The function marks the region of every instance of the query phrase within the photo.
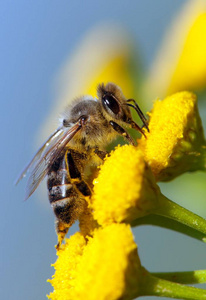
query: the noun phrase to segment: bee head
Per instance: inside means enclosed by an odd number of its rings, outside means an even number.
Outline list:
[[[121,90],[118,86],[113,83],[109,83],[105,85],[103,84],[99,84],[97,91],[98,97],[103,107],[104,114],[107,119],[110,119],[110,121],[120,121],[117,123],[122,123],[126,125],[130,125],[133,128],[139,131],[145,136],[144,132],[141,127],[140,128],[132,118],[132,116],[129,107],[131,107],[136,111],[143,123],[143,127],[147,127],[146,128],[149,133],[148,122],[138,105],[134,99],[126,99],[123,94]]]
[[[105,85],[103,83],[99,85],[97,90],[98,98],[100,101],[103,108],[104,114],[107,119],[114,120],[125,123],[130,124],[130,123],[132,119],[131,113],[129,108],[127,105],[127,100],[124,96],[121,90],[117,85],[113,83],[109,83]]]

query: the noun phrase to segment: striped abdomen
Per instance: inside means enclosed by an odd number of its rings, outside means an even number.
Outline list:
[[[80,170],[77,168],[81,166],[81,158],[82,154],[73,151],[67,150],[66,153],[56,160],[49,170],[47,183],[49,200],[57,219],[56,226],[57,234],[62,236],[61,239],[62,240],[67,232],[69,227],[79,218],[79,216],[83,211],[85,206],[85,202],[84,198],[91,195],[91,191],[86,183],[82,178]]]

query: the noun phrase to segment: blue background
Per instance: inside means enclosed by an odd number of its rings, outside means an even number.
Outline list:
[[[24,202],[24,194],[25,182],[15,187],[13,183],[15,178],[21,169],[31,158],[38,146],[34,142],[35,138],[50,110],[51,104],[54,99],[53,90],[54,78],[61,67],[88,30],[103,21],[116,21],[125,26],[131,32],[138,43],[145,66],[149,67],[160,44],[163,35],[168,25],[176,13],[186,1],[173,0],[113,1],[80,1],[76,0],[62,1],[44,0],[38,1],[24,0],[16,1],[7,0],[0,2],[0,52],[1,138],[1,171],[0,175],[1,191],[0,229],[1,233],[0,272],[0,298],[10,300],[27,300],[46,299],[46,295],[52,290],[51,285],[45,281],[53,275],[53,268],[49,265],[56,260],[55,250],[56,238],[54,227],[54,216],[47,199],[43,199],[36,192],[28,201]],[[139,248],[139,252],[142,263],[149,271],[169,271],[188,270],[206,268],[202,263],[205,259],[205,245],[192,239],[170,231],[149,226],[144,226],[134,230]],[[193,181],[189,174],[184,179],[171,183],[172,188],[162,187],[163,191],[172,199],[181,202]],[[202,188],[196,179],[194,189],[199,191],[198,197],[204,197]],[[198,196],[192,188],[190,192],[192,198]],[[179,187],[179,193],[174,194],[175,184]],[[76,225],[70,230],[71,234],[78,230]],[[199,174],[200,177],[205,179],[204,174]]]

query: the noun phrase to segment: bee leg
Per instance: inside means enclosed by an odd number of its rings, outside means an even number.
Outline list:
[[[74,190],[76,192],[74,193],[72,198],[67,198],[62,201],[66,201],[60,205],[59,204],[53,207],[57,220],[56,223],[56,230],[58,238],[58,243],[56,247],[57,250],[59,250],[62,242],[64,239],[69,229],[85,210],[86,204],[86,202],[84,198],[80,196],[78,192]]]
[[[56,246],[54,247],[58,250],[60,249],[62,242],[63,241],[65,236],[67,233],[70,226],[67,225],[69,224],[66,224],[63,222],[59,220],[57,220],[56,223],[56,230],[58,238],[58,242]]]
[[[116,132],[122,136],[126,139],[127,139],[130,144],[135,145],[134,141],[131,136],[127,133],[127,131],[115,122],[113,121],[108,122],[110,123],[110,124]]]
[[[99,150],[99,149],[97,146],[94,151],[95,155],[96,153],[97,155],[100,159],[105,160],[103,159],[107,156],[105,155],[108,155],[108,152],[106,151]]]
[[[76,187],[81,194],[86,197],[89,196],[91,196],[91,191],[89,187],[85,181],[83,180],[82,180],[78,183],[76,183]]]
[[[79,193],[80,192],[83,196],[88,197],[86,196],[91,196],[91,191],[89,187],[86,182],[82,179],[81,172],[79,169],[81,167],[78,163],[82,160],[76,155],[79,153],[72,151],[68,151],[67,154],[67,160],[71,181],[76,187]],[[84,158],[85,160],[85,157]]]

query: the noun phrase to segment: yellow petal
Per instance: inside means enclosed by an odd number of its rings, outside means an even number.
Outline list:
[[[150,95],[161,97],[164,97],[178,91],[187,90],[195,90],[205,89],[206,85],[206,4],[205,0],[199,0],[193,1],[187,1],[181,12],[176,17],[170,28],[166,31],[165,38],[158,54],[152,66],[148,80],[146,85],[146,89]]]

